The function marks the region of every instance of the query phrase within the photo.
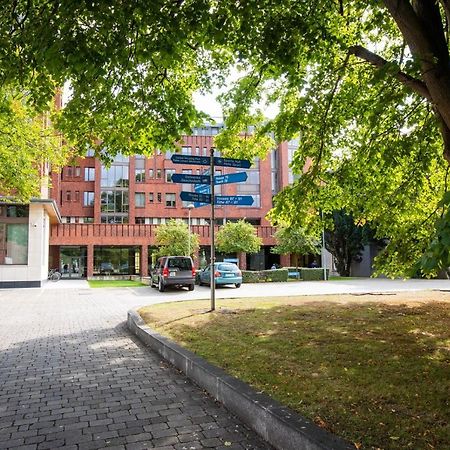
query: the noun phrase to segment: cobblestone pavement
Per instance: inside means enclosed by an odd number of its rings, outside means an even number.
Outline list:
[[[97,293],[92,289],[72,289],[34,289],[0,290],[0,449],[54,449],[61,448],[82,450],[106,448],[135,450],[148,448],[186,450],[209,448],[226,450],[237,449],[271,449],[219,404],[131,336],[125,327],[126,309],[142,302],[142,298],[126,301],[108,297],[107,290]]]

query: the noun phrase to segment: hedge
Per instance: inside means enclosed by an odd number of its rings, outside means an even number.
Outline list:
[[[283,282],[288,280],[288,271],[285,267],[281,269],[273,269],[258,271],[247,271],[243,270],[242,272],[243,282],[246,283],[271,282]]]
[[[304,281],[308,281],[323,280],[324,271],[323,268],[301,268],[301,277]],[[329,269],[325,269],[327,270],[327,280],[329,276]]]

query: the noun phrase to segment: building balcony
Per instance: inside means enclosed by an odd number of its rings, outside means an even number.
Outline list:
[[[119,246],[142,245],[155,245],[155,241],[156,231],[159,225],[117,224],[57,224],[51,226],[50,239],[50,245],[80,246],[89,244],[96,245]],[[276,244],[274,236],[276,228],[271,226],[256,226],[257,235],[262,238],[263,245],[267,246]],[[192,225],[191,232],[199,235],[200,245],[210,245],[210,227],[207,225]],[[216,226],[214,231],[217,233],[220,227]]]

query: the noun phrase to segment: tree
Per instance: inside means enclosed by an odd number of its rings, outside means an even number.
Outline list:
[[[68,154],[67,148],[61,144],[61,138],[52,126],[46,115],[40,115],[26,104],[26,95],[4,85],[0,90],[0,192],[2,196],[8,197],[13,201],[26,202],[32,197],[40,197],[40,187],[48,181],[46,171],[47,163],[51,164],[55,170],[63,163]]]
[[[252,225],[244,220],[240,220],[236,222],[228,222],[219,229],[216,238],[216,247],[220,252],[229,253],[255,253],[259,251],[262,244],[262,239],[256,235],[256,230]]]
[[[231,65],[242,69],[243,76],[231,91],[222,97],[227,126],[216,142],[221,151],[261,156],[271,144],[266,133],[271,132],[278,141],[301,135],[301,145],[292,162],[292,169],[300,174],[307,157],[313,158],[313,167],[291,188],[278,197],[273,219],[316,229],[322,227],[317,210],[328,212],[344,208],[359,221],[369,220],[390,244],[377,263],[384,272],[393,275],[406,274],[425,252],[430,256],[425,271],[450,261],[449,249],[443,246],[441,222],[449,208],[446,179],[450,152],[450,72],[447,24],[450,19],[449,1],[403,0],[336,1],[260,0],[211,2],[206,0],[151,2],[136,0],[119,4],[52,0],[14,1],[0,10],[0,79],[26,86],[36,105],[44,109],[55,88],[70,80],[73,96],[57,122],[62,131],[81,148],[98,137],[97,153],[107,159],[119,151],[150,153],[154,148],[167,149],[203,117],[192,105],[192,93],[199,88],[207,90],[214,81],[220,83]],[[266,123],[253,106],[264,100],[280,105],[276,119]],[[251,136],[246,132],[250,124],[255,127]],[[434,250],[427,253],[432,242]]]
[[[308,235],[302,228],[286,227],[280,227],[275,234],[275,238],[278,244],[272,248],[271,251],[278,254],[286,254],[290,253],[298,255],[307,254],[318,254],[320,251],[320,245],[318,239],[314,236]]]
[[[155,243],[159,248],[157,252],[158,256],[181,255],[188,255],[190,246],[190,257],[196,254],[199,248],[199,240],[198,235],[192,232],[191,234],[187,224],[180,220],[171,219],[170,221],[159,226],[156,231]]]
[[[356,224],[352,215],[342,210],[332,212],[332,216],[333,228],[325,231],[325,245],[327,250],[334,256],[338,273],[342,276],[350,276],[350,270],[352,262],[361,256],[364,246],[369,242],[370,236],[370,228],[366,225]]]

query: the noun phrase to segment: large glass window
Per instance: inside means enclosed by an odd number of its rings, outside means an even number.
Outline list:
[[[24,265],[28,263],[28,217],[29,213],[28,206],[14,205],[0,205],[0,264],[11,264]]]
[[[106,190],[101,192],[101,211],[107,213],[107,212],[122,213],[127,213],[129,209],[129,204],[128,191],[112,190]]]
[[[140,268],[140,247],[116,247],[96,246],[94,249],[94,275],[130,275],[139,274]]]
[[[247,171],[248,177],[246,183],[237,183],[237,194],[244,195],[251,195],[255,201],[251,207],[260,207],[260,174],[259,170],[251,170]]]
[[[101,173],[101,187],[128,187],[129,183],[128,165],[114,165],[108,168],[102,166]]]

